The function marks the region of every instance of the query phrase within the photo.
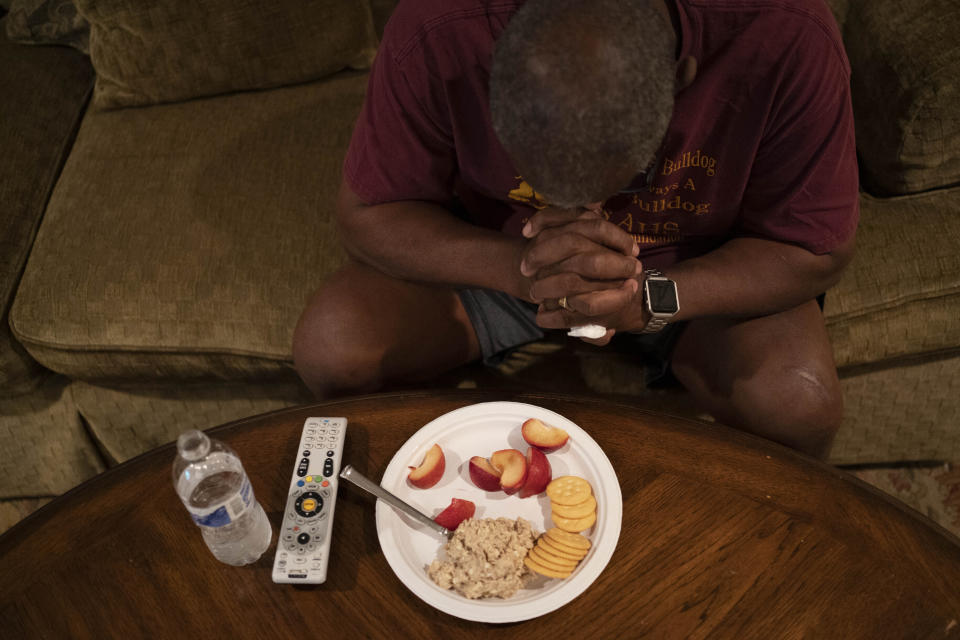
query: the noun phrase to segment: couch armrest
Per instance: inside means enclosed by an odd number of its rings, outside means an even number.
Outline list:
[[[51,191],[70,146],[93,85],[93,72],[87,57],[66,47],[29,46],[14,43],[5,38],[5,18],[0,23],[0,121],[0,214],[0,396],[29,390],[43,371],[26,353],[12,336],[8,324],[8,314],[25,263]]]

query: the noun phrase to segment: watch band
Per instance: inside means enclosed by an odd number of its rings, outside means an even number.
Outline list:
[[[647,324],[639,332],[645,334],[652,333],[656,333],[660,331],[670,323],[665,318],[657,318],[651,317]]]
[[[649,302],[646,298],[646,291],[644,294],[644,302],[647,307],[648,312],[651,312],[651,316],[645,326],[638,332],[644,334],[657,333],[669,324],[669,317],[654,317],[650,308]],[[652,279],[668,280],[661,271],[654,269],[648,269],[644,271],[645,280]]]

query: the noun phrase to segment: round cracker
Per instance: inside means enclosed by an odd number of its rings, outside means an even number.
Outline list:
[[[573,572],[567,571],[556,571],[542,565],[535,560],[530,558],[529,555],[522,560],[526,566],[533,571],[541,575],[552,578],[567,578]]]
[[[552,555],[549,551],[545,551],[542,547],[535,547],[529,551],[529,556],[544,566],[559,571],[572,571],[579,563],[578,561],[566,559]]]
[[[578,533],[588,529],[594,525],[596,521],[596,513],[592,513],[585,517],[577,519],[564,518],[560,516],[553,515],[552,518],[554,523],[559,529],[573,533]]]
[[[591,544],[590,540],[583,536],[577,533],[573,533],[562,530],[556,527],[553,527],[543,534],[552,541],[556,541],[562,544],[577,550],[585,550],[590,548]]]
[[[544,551],[548,551],[552,554],[562,558],[579,562],[588,552],[584,549],[575,549],[561,544],[544,537],[541,537],[537,545],[542,547]]]
[[[597,503],[595,497],[590,494],[584,502],[574,505],[565,505],[551,503],[551,508],[554,513],[562,517],[575,519],[584,517],[596,511]]]
[[[545,491],[552,502],[563,505],[576,505],[586,500],[588,496],[592,495],[592,486],[584,479],[577,476],[563,476],[554,479],[548,484]]]

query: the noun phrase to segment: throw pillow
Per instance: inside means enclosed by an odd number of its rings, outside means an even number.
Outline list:
[[[89,48],[89,25],[77,11],[72,0],[10,0],[9,5],[9,14],[6,20],[6,32],[10,40],[26,44],[68,45],[88,54]]]
[[[850,0],[844,31],[845,43],[852,67],[851,85],[862,180],[865,188],[876,195],[910,194],[960,183],[960,37],[960,13],[957,9],[957,0],[930,0],[907,2],[900,0]]]
[[[170,102],[242,90],[262,89],[319,79],[346,68],[368,68],[378,45],[368,0],[272,0],[268,2],[241,0],[75,0],[79,11],[91,24],[90,53],[97,77],[93,101],[94,108],[110,108]]]

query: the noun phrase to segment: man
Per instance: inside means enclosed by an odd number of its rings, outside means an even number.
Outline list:
[[[823,457],[843,416],[839,383],[817,297],[834,284],[852,255],[857,218],[857,173],[849,92],[849,67],[834,20],[821,0],[505,0],[402,1],[388,24],[347,156],[337,219],[351,260],[312,298],[296,330],[293,353],[299,374],[317,394],[371,390],[391,380],[417,380],[480,358],[491,364],[511,349],[553,330],[592,324],[607,329],[593,344],[626,346],[651,359],[647,381],[672,374],[717,420]]]

